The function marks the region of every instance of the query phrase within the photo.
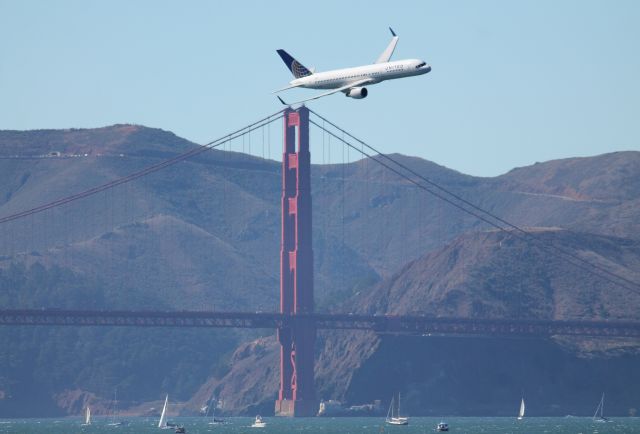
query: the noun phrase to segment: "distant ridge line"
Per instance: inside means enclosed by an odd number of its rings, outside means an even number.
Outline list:
[[[115,187],[119,185],[128,183],[137,179],[145,176],[207,151],[214,149],[227,142],[271,123],[279,119],[277,116],[281,114],[283,110],[279,111],[221,137],[171,158],[128,175],[98,186],[85,190],[81,192],[52,201],[33,208],[9,215],[0,218],[0,224],[16,220],[67,204]]]

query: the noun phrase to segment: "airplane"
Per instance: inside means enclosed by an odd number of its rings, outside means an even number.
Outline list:
[[[294,88],[327,89],[332,90],[307,99],[288,104],[279,96],[277,97],[283,105],[293,105],[320,98],[339,92],[343,92],[345,96],[356,99],[362,99],[367,97],[368,91],[365,86],[379,83],[383,81],[425,74],[431,71],[431,66],[419,59],[413,59],[394,61],[390,61],[399,38],[393,30],[389,28],[392,35],[392,39],[386,48],[374,63],[375,64],[321,72],[316,72],[312,69],[307,68],[283,49],[276,50],[295,78],[289,85],[274,92],[275,93]]]

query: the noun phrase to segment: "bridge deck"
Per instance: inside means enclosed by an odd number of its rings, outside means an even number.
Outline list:
[[[290,315],[278,313],[182,311],[92,311],[45,309],[32,310],[0,310],[0,325],[41,326],[117,326],[140,327],[202,327],[225,328],[256,328],[273,329],[293,326],[298,322],[313,323],[317,329],[370,330],[379,333],[389,333],[427,335],[470,335],[540,337],[559,335],[612,337],[640,337],[640,321],[581,321],[514,319],[481,319],[417,316],[326,314],[321,313]]]

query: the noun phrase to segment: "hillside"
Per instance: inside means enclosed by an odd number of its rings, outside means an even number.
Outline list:
[[[640,360],[640,343],[622,340],[606,341],[559,339],[554,342],[506,340],[411,337],[380,337],[364,332],[324,332],[318,359],[316,376],[321,397],[358,403],[387,399],[399,388],[407,398],[407,410],[414,414],[508,414],[522,387],[540,400],[538,414],[560,414],[564,411],[580,412],[580,404],[567,404],[577,382],[582,384],[582,391],[593,396],[605,389],[619,399],[609,409],[626,415],[623,397],[635,403],[640,395],[627,389],[628,380],[638,376],[635,367]],[[640,294],[632,294],[559,261],[542,250],[530,248],[528,243],[504,233],[489,231],[462,235],[448,245],[408,264],[392,276],[349,300],[343,308],[353,312],[371,314],[400,314],[489,318],[600,319],[637,319]],[[277,390],[278,376],[264,360],[276,360],[278,348],[274,339],[243,347],[236,352],[232,370],[222,379],[208,382],[204,388],[232,402],[234,407],[246,411],[253,409],[257,384],[263,391],[263,411],[270,405]],[[536,236],[599,264],[605,265],[626,277],[637,280],[640,267],[640,242],[561,230],[536,230]],[[483,397],[482,393],[490,383],[486,377],[506,376],[495,396]],[[554,367],[557,362],[570,378],[560,382]],[[562,405],[554,410],[544,396],[555,396]],[[247,390],[247,394],[233,395],[234,390]],[[617,372],[614,376],[603,373],[607,369]]]
[[[636,306],[640,305],[640,291],[633,293],[588,273],[546,250],[510,233],[489,231],[465,234],[444,248],[430,253],[404,267],[396,274],[356,299],[352,309],[368,313],[423,314],[442,316],[497,318],[578,319],[637,319]],[[529,232],[545,245],[552,245],[634,281],[640,280],[640,241],[554,229],[529,228]]]
[[[246,144],[238,142],[206,153],[136,181],[53,210],[0,225],[0,281],[7,289],[2,305],[25,307],[91,306],[96,308],[276,310],[278,303],[280,167],[277,162],[240,153]],[[372,312],[454,312],[466,315],[504,315],[614,317],[635,313],[627,309],[638,301],[597,296],[604,289],[591,281],[574,297],[568,285],[576,276],[548,258],[523,246],[490,231],[485,225],[430,196],[368,159],[348,164],[313,165],[312,176],[316,300],[319,311],[367,309]],[[16,330],[1,329],[0,373],[0,410],[0,416],[16,414],[18,390],[30,392],[19,399],[37,399],[37,415],[75,412],[79,405],[69,399],[109,400],[117,386],[131,404],[161,399],[168,390],[181,399],[193,398],[193,409],[209,388],[220,387],[231,396],[242,381],[223,375],[253,351],[233,349],[260,336],[256,332],[213,332],[201,341],[196,333],[185,339],[182,331],[153,335],[165,342],[164,361],[152,379],[142,373],[150,360],[138,349],[146,330],[95,331],[119,350],[102,354],[99,363],[110,370],[79,375],[81,365],[95,365],[92,333],[75,331],[22,329],[20,350],[16,352]],[[393,155],[405,164],[456,193],[522,226],[548,228],[539,233],[638,280],[636,250],[640,188],[637,173],[640,152],[628,152],[540,163],[493,178],[472,177],[418,158]],[[0,216],[6,216],[125,176],[196,145],[165,131],[131,124],[84,130],[0,131]],[[331,372],[320,369],[318,381],[325,396],[346,397],[353,392],[350,379],[361,364],[377,354],[378,345],[351,335],[347,341],[324,344],[361,355]],[[268,380],[263,389],[239,398],[227,397],[232,412],[245,411],[257,402],[270,400]],[[199,366],[185,370],[174,347],[190,353]],[[44,388],[37,388],[37,372],[55,372]],[[77,361],[73,369],[61,369],[67,356]],[[43,341],[59,339],[59,348],[43,347]],[[36,363],[32,370],[17,369],[29,359]],[[269,147],[277,150],[281,144],[269,137]],[[68,286],[86,289],[65,292]],[[537,269],[525,267],[535,261]],[[54,279],[48,287],[39,284]]]
[[[640,171],[640,153],[632,151],[610,153],[597,157],[570,158],[541,163],[537,163],[532,166],[514,169],[500,177],[500,182],[507,188],[532,194],[550,195],[564,198],[568,200],[599,200],[607,202],[632,200],[640,198],[640,180],[637,175]]]

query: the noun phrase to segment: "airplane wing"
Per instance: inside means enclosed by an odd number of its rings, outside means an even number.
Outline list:
[[[378,58],[375,63],[384,63],[389,61],[394,51],[397,44],[399,38],[389,26],[389,29],[393,37],[388,46]]]
[[[301,86],[300,84],[295,84],[297,85],[290,85],[276,90],[271,93],[277,93],[294,88]]]
[[[374,80],[370,78],[366,78],[353,82],[349,84],[315,96],[310,98],[298,101],[291,103],[286,103],[283,99],[278,96],[278,98],[283,105],[294,105],[313,100],[339,92],[343,92],[355,87],[361,86],[372,82],[373,84]]]

